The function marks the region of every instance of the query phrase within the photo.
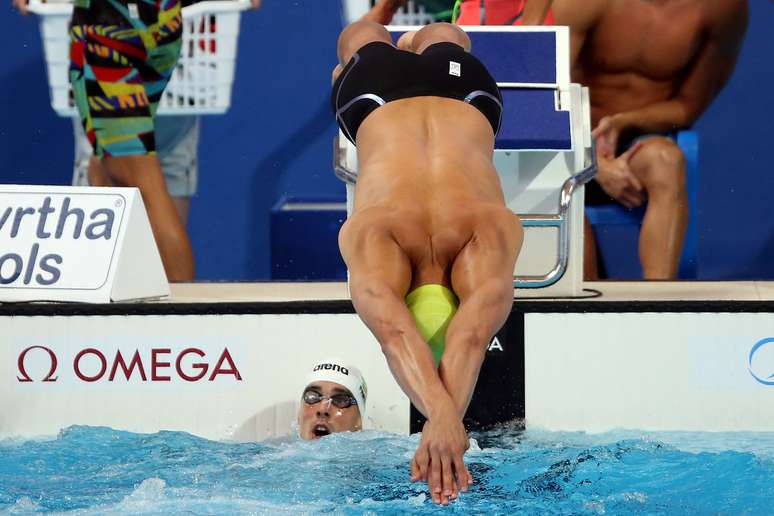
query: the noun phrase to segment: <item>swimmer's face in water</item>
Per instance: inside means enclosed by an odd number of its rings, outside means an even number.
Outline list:
[[[347,431],[359,431],[362,427],[360,411],[355,400],[349,390],[337,383],[326,381],[315,381],[307,386],[303,392],[298,415],[299,434],[301,438],[307,440],[317,439],[331,433]]]

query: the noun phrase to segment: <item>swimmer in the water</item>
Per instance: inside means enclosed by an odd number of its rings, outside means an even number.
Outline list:
[[[359,315],[379,341],[393,375],[416,408],[428,419],[411,466],[413,480],[427,480],[434,502],[446,504],[473,481],[462,459],[469,444],[463,421],[489,341],[505,322],[513,304],[513,271],[523,236],[520,220],[505,204],[500,182],[492,162],[494,141],[501,119],[502,99],[495,82],[482,64],[470,54],[470,40],[461,28],[448,24],[432,24],[400,38],[397,49],[383,25],[362,20],[349,25],[340,35],[332,101],[340,128],[357,147],[359,168],[354,209],[338,235],[341,252],[349,270],[352,301]]]
[[[361,430],[367,395],[367,386],[362,374],[356,367],[337,359],[327,359],[319,362],[312,367],[310,373],[306,376],[297,418],[300,438],[308,440],[317,439],[332,433]]]

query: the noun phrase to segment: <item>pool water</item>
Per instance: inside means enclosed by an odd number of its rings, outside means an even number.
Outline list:
[[[54,438],[30,440],[0,440],[0,514],[25,514],[51,511],[78,514],[246,514],[282,514],[315,513],[352,514],[460,513],[471,514],[770,514],[774,508],[774,433],[647,433],[631,431],[592,435],[503,428],[477,435],[466,459],[476,484],[447,508],[434,506],[425,492],[425,485],[408,481],[408,464],[417,444],[417,436],[407,437],[373,431],[328,436],[314,443],[291,439],[245,444],[215,442],[179,432],[137,434],[104,428],[71,426]]]

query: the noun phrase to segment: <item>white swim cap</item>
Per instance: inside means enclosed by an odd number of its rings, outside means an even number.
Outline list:
[[[316,381],[327,381],[336,383],[341,385],[348,389],[357,402],[361,416],[364,414],[367,395],[367,385],[359,369],[341,360],[334,358],[318,361],[313,367],[311,371],[306,377],[304,387],[305,387]]]

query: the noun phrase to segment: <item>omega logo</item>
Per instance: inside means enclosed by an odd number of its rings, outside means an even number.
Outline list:
[[[31,382],[33,381],[27,373],[25,369],[25,358],[30,351],[34,349],[40,349],[48,353],[51,365],[48,373],[42,381],[45,382],[56,382],[58,377],[54,377],[58,363],[57,357],[52,350],[46,347],[38,345],[34,345],[23,350],[18,356],[17,365],[21,377],[16,376],[19,382]]]
[[[113,356],[107,356],[105,352],[92,347],[82,349],[75,354],[72,364],[72,371],[77,380],[89,383],[101,381],[111,382],[136,378],[143,382],[170,382],[174,377],[189,383],[205,379],[212,382],[219,376],[231,376],[236,381],[242,381],[242,376],[228,349],[224,347],[213,364],[208,361],[206,351],[193,347],[185,348],[174,357],[172,348],[152,348],[146,351],[144,359],[138,348],[127,358],[119,349]],[[49,348],[41,345],[34,345],[28,347],[19,353],[17,361],[18,374],[17,379],[20,383],[35,382],[27,370],[27,355],[34,350],[40,350],[48,355],[50,367],[42,382],[56,382],[60,376],[55,376],[60,361],[55,352]]]

